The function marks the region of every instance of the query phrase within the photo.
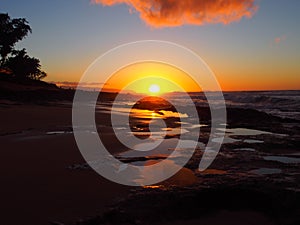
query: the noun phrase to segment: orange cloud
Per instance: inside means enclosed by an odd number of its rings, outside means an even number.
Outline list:
[[[185,24],[196,25],[201,25],[215,23],[219,23],[228,24],[240,20],[244,17],[251,18],[257,10],[258,6],[253,2],[256,0],[92,0],[93,3],[99,3],[105,6],[110,6],[118,4],[126,4],[130,6],[130,13],[134,10],[140,13],[140,17],[149,25],[153,27],[165,27],[180,26]]]

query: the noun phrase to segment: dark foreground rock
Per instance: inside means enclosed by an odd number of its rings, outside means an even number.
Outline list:
[[[159,189],[148,189],[134,194],[128,199],[117,204],[110,210],[103,215],[76,224],[81,225],[118,224],[167,224],[176,223],[176,221],[200,221],[204,219],[217,217],[218,214],[225,211],[233,213],[237,216],[236,221],[240,219],[238,215],[243,216],[243,212],[254,212],[264,217],[254,222],[257,224],[265,224],[268,220],[268,224],[281,225],[295,225],[300,223],[300,192],[282,189],[261,180],[254,180],[241,184],[214,185],[213,187],[197,186],[181,189],[177,188],[165,190]],[[251,220],[251,218],[244,218],[244,224],[248,224],[246,220]],[[216,224],[221,224],[227,221],[216,221]]]

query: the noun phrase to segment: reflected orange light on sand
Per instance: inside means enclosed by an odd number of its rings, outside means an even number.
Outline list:
[[[198,92],[202,90],[197,83],[185,72],[173,66],[166,64],[158,62],[144,62],[132,64],[121,69],[111,76],[106,82],[103,89],[113,88],[114,89],[122,90],[124,89],[130,92],[131,91],[138,93],[152,95],[159,95],[164,93],[181,91],[190,92]]]

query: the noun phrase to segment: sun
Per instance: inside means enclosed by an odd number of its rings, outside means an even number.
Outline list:
[[[150,93],[155,94],[159,93],[160,91],[160,86],[156,84],[151,84],[153,85],[150,85],[149,89],[148,89]]]

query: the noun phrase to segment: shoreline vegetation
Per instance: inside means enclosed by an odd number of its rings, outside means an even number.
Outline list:
[[[166,181],[156,185],[136,188],[128,187],[113,183],[96,174],[83,159],[76,146],[72,131],[72,103],[74,90],[62,89],[42,81],[26,80],[15,80],[6,75],[0,75],[0,106],[1,126],[0,132],[1,150],[1,172],[3,196],[1,209],[4,213],[3,224],[68,224],[87,225],[110,224],[234,224],[295,225],[300,223],[300,178],[299,163],[284,161],[290,159],[299,160],[300,135],[299,120],[290,118],[284,118],[253,108],[236,107],[230,103],[227,109],[228,117],[228,138],[235,138],[237,142],[225,142],[222,146],[220,153],[208,170],[199,173],[197,166],[202,155],[202,151],[196,151],[192,158],[181,171]],[[109,122],[110,115],[100,110],[96,115],[96,121],[101,127],[101,138],[106,141],[115,156],[127,150],[116,141]],[[198,107],[201,123],[209,125],[210,117],[209,108],[204,105]],[[119,158],[126,163],[158,161],[164,158]],[[263,134],[244,134],[234,133],[234,129],[250,129],[271,132]],[[117,93],[104,93],[100,96],[101,101],[109,104],[115,97]],[[198,141],[206,143],[210,131],[209,126],[203,128]],[[152,110],[160,105],[146,103],[139,107]],[[225,99],[229,93],[224,92]],[[266,160],[271,156],[273,160]]]

